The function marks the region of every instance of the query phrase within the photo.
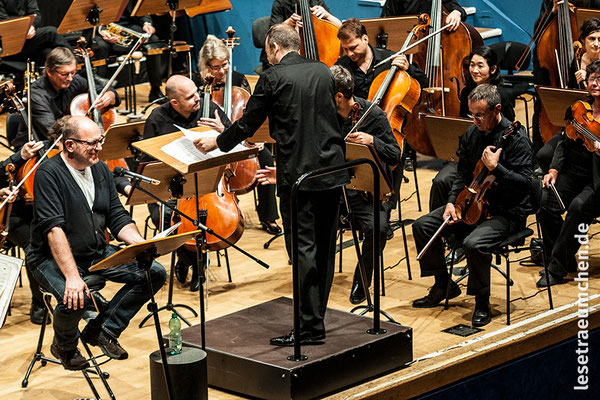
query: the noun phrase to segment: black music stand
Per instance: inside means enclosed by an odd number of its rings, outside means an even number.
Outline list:
[[[360,20],[365,27],[369,38],[369,44],[374,47],[388,49],[395,52],[401,50],[406,39],[414,26],[418,24],[419,20],[419,16],[403,16],[399,17],[394,17],[363,19]],[[406,52],[406,54],[416,53],[419,47],[414,47]],[[415,38],[413,42],[417,40]]]
[[[106,138],[99,155],[100,159],[104,161],[131,157],[138,158],[142,155],[138,150],[133,147],[132,144],[142,139],[145,124],[145,120],[137,121],[119,124],[113,124],[106,130],[104,134]]]
[[[166,354],[164,347],[162,333],[155,300],[150,273],[150,269],[154,260],[160,256],[174,251],[182,245],[188,240],[196,236],[200,232],[195,231],[159,239],[153,239],[127,246],[103,260],[90,267],[89,270],[91,272],[129,263],[133,261],[137,261],[139,267],[145,271],[150,298],[149,308],[154,311],[153,313],[157,337],[163,366],[163,370],[169,399],[174,399],[173,392]]]
[[[108,24],[119,20],[129,0],[102,0],[102,9],[98,7],[98,0],[73,0],[57,30],[60,34]]]
[[[586,20],[593,17],[600,18],[600,10],[594,9],[579,8],[575,8],[575,13],[577,24],[579,28],[583,23]]]
[[[0,57],[5,57],[17,54],[22,50],[25,42],[27,33],[31,26],[32,26],[35,15],[26,16],[0,21]]]
[[[174,50],[174,35],[177,28],[175,23],[177,15],[177,11],[195,7],[201,4],[203,0],[138,0],[138,1],[131,14],[133,16],[143,16],[151,14],[162,14],[170,12],[172,16],[170,31],[170,36],[168,45],[170,53],[168,68],[168,76],[172,76],[172,59],[176,56],[176,52]]]
[[[258,151],[256,148],[246,148],[240,151],[235,151],[213,156],[204,156],[190,163],[184,162],[163,151],[166,145],[170,145],[184,136],[184,132],[178,131],[173,133],[152,138],[134,143],[134,147],[152,157],[163,162],[165,168],[173,169],[179,178],[169,185],[169,196],[160,198],[144,188],[135,179],[135,186],[130,195],[131,200],[136,188],[170,209],[179,216],[190,221],[202,231],[196,237],[196,254],[199,285],[202,349],[205,350],[205,322],[203,272],[208,266],[208,253],[206,249],[206,233],[215,236],[265,268],[270,268],[267,264],[220,236],[205,225],[206,217],[206,210],[201,210],[197,202],[195,219],[182,213],[164,201],[165,198],[180,198],[185,190],[185,184],[189,181],[193,181],[196,198],[200,195],[211,192],[205,189],[201,192],[199,174],[208,175],[202,182],[216,188],[222,173],[222,167],[227,164],[255,157]],[[189,130],[200,132],[211,131],[205,127],[197,127]]]

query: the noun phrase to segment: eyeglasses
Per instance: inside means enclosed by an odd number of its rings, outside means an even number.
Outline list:
[[[600,77],[597,77],[593,78],[588,78],[587,81],[589,83],[600,84]]]
[[[68,139],[78,143],[85,144],[87,145],[89,149],[93,149],[97,147],[99,145],[103,145],[105,141],[105,136],[101,135],[99,139],[94,141],[87,141],[79,139],[71,138]]]
[[[78,71],[64,72],[55,71],[60,77],[65,78],[69,76],[74,76],[77,72]]]
[[[468,116],[469,118],[474,119],[478,121],[482,121],[485,117],[489,115],[490,111],[488,111],[482,114],[468,114]]]
[[[227,60],[226,62],[220,65],[210,65],[209,63],[208,67],[214,72],[218,71],[222,69],[224,69],[228,67],[229,63]]]

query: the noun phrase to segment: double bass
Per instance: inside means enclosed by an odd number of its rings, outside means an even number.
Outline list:
[[[547,70],[549,79],[549,84],[554,87],[567,88],[569,84],[570,67],[575,58],[574,43],[574,38],[578,38],[578,30],[574,11],[571,5],[566,1],[557,5],[557,11],[550,22],[541,33],[536,45],[540,67]],[[562,129],[559,127],[551,124],[545,109],[542,107],[539,118],[539,127],[542,140],[546,142]]]
[[[197,215],[197,210],[206,210],[207,217],[205,225],[209,227],[217,234],[234,244],[239,240],[244,230],[244,219],[243,214],[237,203],[236,196],[227,189],[227,176],[229,175],[226,171],[219,183],[216,192],[203,195],[196,200],[195,196],[185,199],[179,199],[179,210],[186,215],[193,216]],[[212,87],[212,77],[207,75],[203,102],[203,110],[202,114],[204,118],[209,117],[210,103],[210,99]],[[206,237],[207,250],[214,251],[227,248],[229,244],[212,235],[207,232]],[[183,233],[192,231],[197,229],[192,222],[184,218],[181,225],[178,229],[178,233]],[[183,245],[188,251],[196,251],[196,245],[195,240],[190,240]]]
[[[299,14],[302,18],[302,26],[300,29],[300,35],[301,41],[300,54],[312,60],[318,60],[329,66],[333,66],[340,56],[340,41],[337,36],[338,31],[338,27],[330,22],[320,19],[312,14],[308,0],[299,0]]]
[[[478,32],[468,24],[461,22],[456,30],[452,32],[445,30],[439,35],[434,35],[419,46],[418,52],[413,55],[414,61],[427,76],[429,81],[429,88],[422,88],[421,99],[407,118],[407,122],[404,131],[406,140],[415,150],[425,155],[435,156],[435,152],[426,132],[424,122],[424,114],[431,114],[455,117],[460,115],[460,92],[465,86],[465,80],[463,66],[463,61],[474,49],[483,45],[483,40]],[[442,18],[447,15],[442,9],[442,0],[433,0],[432,4],[430,30],[436,31],[442,27]]]

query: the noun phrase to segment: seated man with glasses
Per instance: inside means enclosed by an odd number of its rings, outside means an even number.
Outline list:
[[[70,49],[63,47],[57,47],[51,51],[46,59],[45,68],[45,76],[34,82],[31,86],[31,103],[30,107],[31,113],[32,128],[40,140],[46,139],[49,131],[57,119],[70,113],[69,108],[71,101],[78,95],[89,91],[87,79],[77,74],[76,58]],[[98,108],[119,105],[120,99],[115,90],[111,88],[97,102]],[[21,147],[27,140],[27,125],[22,120],[17,136],[10,144],[15,147]],[[102,87],[97,86],[97,92],[101,91]]]
[[[444,235],[452,233],[462,239],[468,267],[470,272],[467,293],[475,296],[475,308],[472,319],[473,326],[483,326],[491,321],[491,312],[489,303],[491,255],[489,249],[499,244],[513,233],[523,228],[530,208],[529,196],[532,167],[532,155],[530,142],[523,128],[509,135],[501,150],[496,148],[500,138],[511,124],[501,113],[501,97],[496,87],[488,84],[482,84],[473,89],[468,98],[469,109],[474,122],[460,139],[457,175],[450,192],[446,204],[419,218],[413,225],[413,233],[417,250],[422,250],[446,218],[450,217],[449,225],[443,230]],[[461,217],[455,208],[455,203],[459,193],[472,182],[475,167],[479,159],[496,179],[497,185],[486,192],[489,202],[488,217],[470,226],[461,222]],[[421,276],[435,276],[435,282],[428,295],[413,302],[415,308],[435,308],[445,297],[449,278],[445,263],[443,239],[438,236],[420,259]],[[449,298],[459,297],[461,291],[456,283],[451,282]]]
[[[134,262],[95,272],[88,271],[92,265],[116,252],[118,248],[107,243],[104,229],[109,229],[114,236],[128,245],[144,241],[135,224],[121,203],[115,190],[112,175],[107,165],[98,159],[104,140],[97,125],[90,119],[83,117],[70,117],[64,124],[61,153],[41,164],[37,171],[34,186],[35,194],[31,244],[27,249],[27,260],[35,277],[45,289],[50,290],[58,302],[53,315],[54,339],[51,349],[52,354],[60,360],[66,369],[75,370],[87,368],[90,364],[77,350],[79,321],[91,300],[89,290],[82,278],[90,274],[99,274],[108,280],[124,284],[95,319],[90,320],[81,335],[88,344],[100,347],[104,354],[114,359],[126,359],[129,355],[120,345],[117,340],[137,312],[150,298],[145,272]],[[150,268],[150,275],[154,292],[158,291],[167,279],[165,269],[155,261]]]

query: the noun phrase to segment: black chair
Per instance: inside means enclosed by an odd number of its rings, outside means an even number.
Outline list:
[[[59,360],[45,356],[42,351],[44,336],[46,328],[46,322],[52,312],[53,313],[52,301],[53,295],[44,288],[39,288],[42,292],[45,305],[43,321],[40,328],[40,333],[35,354],[30,364],[22,381],[22,388],[27,387],[30,376],[34,366],[39,360],[43,367],[48,363],[61,364]],[[116,399],[107,381],[109,374],[101,370],[100,366],[111,360],[103,354],[97,357],[93,355],[87,343],[80,337],[80,341],[88,356],[88,360],[92,366],[81,371],[96,399],[100,399],[100,396],[94,384],[89,375],[90,373],[95,374],[100,378],[106,389],[111,399]],[[99,275],[93,274],[84,277],[83,279],[90,291],[93,303],[96,310],[101,310],[102,306],[99,302],[99,297],[97,292],[105,286],[106,282],[105,278]],[[107,358],[98,362],[103,356]]]
[[[496,258],[495,264],[501,264],[501,258],[504,258],[506,263],[506,274],[496,265],[492,264],[492,267],[502,274],[507,281],[506,288],[506,293],[507,325],[510,325],[510,288],[514,283],[510,277],[510,264],[531,257],[530,255],[517,260],[510,261],[510,253],[518,253],[522,251],[529,251],[535,248],[530,245],[526,247],[525,242],[528,237],[534,235],[534,231],[527,227],[525,227],[509,237],[490,251]],[[541,207],[542,182],[537,179],[532,179],[530,189],[531,208],[530,215],[536,215],[536,224],[537,222],[537,215]],[[550,284],[547,287],[549,302],[549,308],[553,310],[553,304]],[[447,289],[445,304],[444,309],[448,308],[448,299],[451,282],[449,278]],[[452,253],[460,245],[460,240],[454,240]],[[453,269],[453,262],[450,263],[449,277],[452,277]],[[548,274],[547,263],[543,260],[545,274]],[[468,275],[468,273],[460,278],[457,283]],[[454,256],[450,259],[454,260]]]
[[[252,26],[252,31],[253,43],[256,48],[260,49],[264,49],[264,44],[267,32],[269,28],[270,24],[270,16],[264,16],[266,17],[261,17],[253,21]],[[259,75],[263,72],[263,67],[261,63],[254,68],[254,72]]]

